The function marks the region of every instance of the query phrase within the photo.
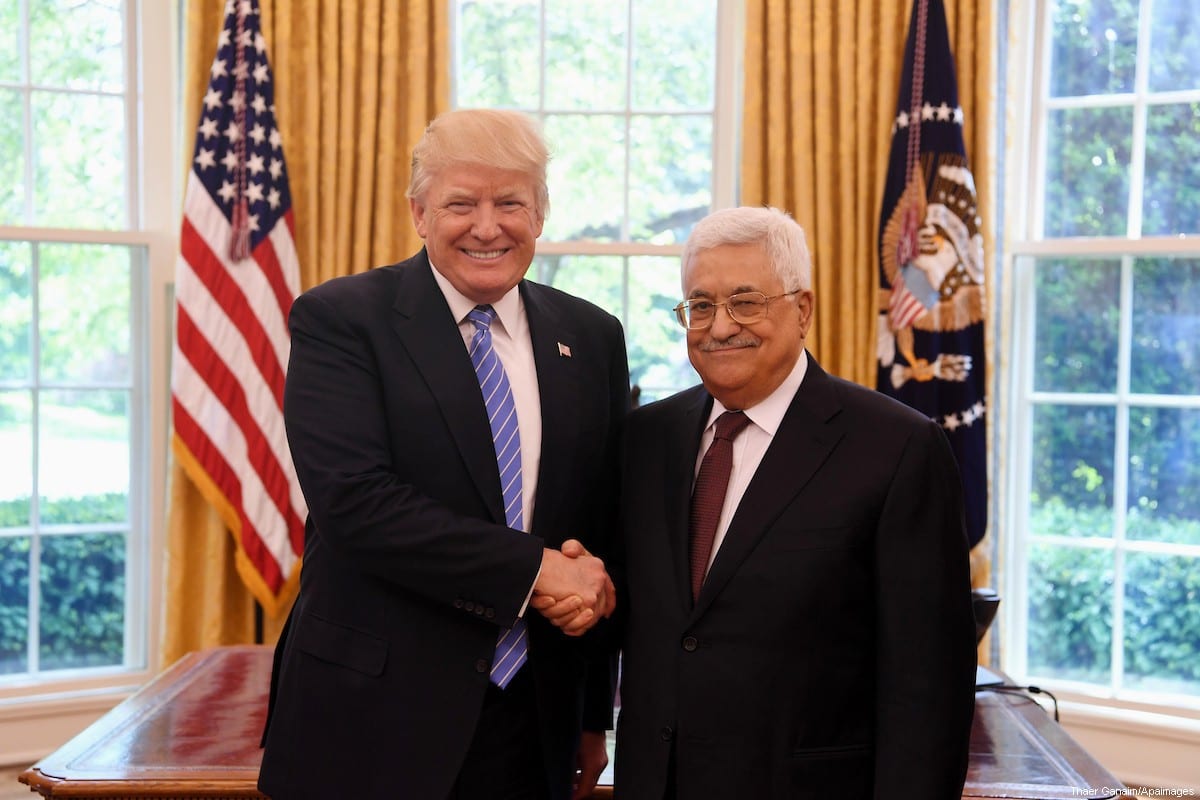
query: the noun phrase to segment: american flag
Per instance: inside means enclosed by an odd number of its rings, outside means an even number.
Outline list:
[[[981,219],[974,180],[968,164],[963,133],[964,116],[959,100],[943,0],[913,0],[881,213],[879,236],[880,261],[877,344],[878,365],[877,388],[928,415],[943,426],[955,453],[964,485],[968,533],[972,547],[983,538],[987,526],[988,487],[986,461],[986,361],[984,327],[987,303]]]
[[[307,509],[296,479],[283,425],[282,401],[290,344],[286,318],[299,288],[299,266],[293,238],[293,215],[280,134],[276,123],[272,81],[256,0],[229,0],[203,104],[185,193],[180,248],[175,281],[176,333],[172,366],[173,452],[188,476],[218,512],[237,542],[237,568],[243,581],[268,614],[281,612],[282,593],[300,562]]]

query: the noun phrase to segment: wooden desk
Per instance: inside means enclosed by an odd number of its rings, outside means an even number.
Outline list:
[[[188,655],[51,755],[21,774],[18,779],[46,798],[264,798],[255,788],[261,753],[258,744],[265,716],[272,649],[260,646],[221,647]],[[1117,797],[1123,787],[1036,704],[1021,694],[982,692],[977,695],[969,772],[962,798],[1023,798],[1027,800],[1079,800]],[[596,798],[612,798],[610,786],[597,789]]]
[[[18,779],[46,798],[266,798],[255,789],[262,752],[258,742],[264,725],[272,655],[271,647],[238,645],[190,653],[54,753],[21,774]]]

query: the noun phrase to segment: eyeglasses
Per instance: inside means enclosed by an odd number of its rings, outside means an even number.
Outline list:
[[[717,308],[724,305],[732,320],[741,325],[754,324],[768,317],[768,304],[775,299],[796,294],[802,290],[798,289],[772,296],[767,296],[760,292],[748,292],[731,295],[725,302],[716,302],[705,299],[697,299],[685,300],[674,308],[678,322],[684,327],[690,330],[703,330],[711,327],[716,318]]]

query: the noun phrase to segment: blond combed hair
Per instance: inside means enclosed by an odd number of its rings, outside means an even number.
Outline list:
[[[527,114],[510,110],[492,109],[458,109],[441,114],[430,123],[413,151],[411,177],[407,196],[420,202],[437,173],[453,165],[479,165],[518,172],[529,177],[534,186],[536,210],[540,218],[545,219],[549,211],[549,195],[547,183],[549,152],[539,123]]]

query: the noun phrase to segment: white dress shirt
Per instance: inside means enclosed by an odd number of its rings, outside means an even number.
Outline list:
[[[733,441],[732,467],[725,499],[716,529],[713,546],[706,569],[710,568],[725,537],[730,521],[774,436],[804,377],[807,366],[806,352],[802,349],[793,369],[776,390],[761,402],[743,411],[751,422]],[[713,407],[702,436],[693,478],[697,476],[704,456],[715,436],[715,420],[728,409],[714,397]]]

